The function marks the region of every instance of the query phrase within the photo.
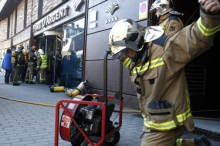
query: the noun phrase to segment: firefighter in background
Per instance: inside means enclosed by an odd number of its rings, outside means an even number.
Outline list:
[[[65,88],[69,88],[73,89],[77,87],[80,82],[79,82],[77,78],[79,67],[80,69],[80,59],[77,57],[76,52],[75,50],[72,50],[70,51],[71,55],[66,55],[63,57],[62,64],[63,69],[62,72],[63,79]]]
[[[20,81],[24,83],[25,81],[26,72],[27,68],[27,52],[24,48],[23,50],[23,52],[25,59],[25,64],[21,66],[21,72],[20,77]]]
[[[12,71],[10,81],[13,82],[14,74],[15,74],[15,70],[16,56],[16,50],[15,52],[16,48],[14,47],[12,47],[12,55],[11,59],[12,67]]]
[[[54,60],[55,58],[55,83],[61,84],[59,83],[61,83],[60,79],[61,80],[62,64],[62,58],[61,51],[58,47],[56,50],[56,54]]]
[[[210,146],[209,140],[203,136],[199,138],[191,139],[181,139],[180,136],[186,131],[194,131],[194,125],[190,105],[190,100],[187,83],[184,71],[185,65],[203,52],[208,50],[213,44],[214,37],[217,32],[220,31],[220,2],[217,0],[198,0],[201,5],[200,18],[194,23],[184,28],[177,34],[169,37],[162,44],[155,44],[154,41],[163,36],[163,29],[160,27],[149,27],[145,29],[136,22],[130,19],[125,19],[117,22],[112,28],[109,35],[109,41],[110,51],[113,58],[118,59],[129,69],[131,80],[135,85],[138,99],[144,121],[142,140],[141,146],[173,146],[171,145],[184,146]]]
[[[40,79],[40,83],[45,83],[46,79],[47,64],[47,57],[44,53],[43,49],[39,49],[38,51],[39,55],[37,58],[37,68],[39,72]]]
[[[23,45],[19,45],[16,50],[16,54],[15,65],[14,64],[15,70],[13,80],[13,86],[17,86],[21,84],[18,83],[18,81],[21,71],[21,67],[25,65],[25,58],[22,50],[24,49]]]
[[[34,84],[33,79],[34,74],[34,70],[36,66],[37,62],[37,55],[36,57],[35,53],[37,49],[37,48],[35,45],[31,47],[28,53],[27,68],[25,79],[25,82],[30,84]]]
[[[156,18],[157,16],[159,26],[161,26],[164,30],[164,38],[168,36],[168,35],[172,35],[174,34],[183,28],[183,24],[180,18],[183,14],[173,10],[174,5],[172,0],[156,0],[152,5],[150,9],[150,12],[153,13],[155,12]]]

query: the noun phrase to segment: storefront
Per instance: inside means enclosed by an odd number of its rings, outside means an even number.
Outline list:
[[[82,65],[83,47],[84,39],[85,7],[85,2],[81,1],[74,0],[70,0],[63,4],[40,19],[33,24],[33,34],[35,42],[39,49],[43,49],[48,58],[48,65],[47,84],[62,85],[68,88],[74,88],[81,82],[82,74]]]

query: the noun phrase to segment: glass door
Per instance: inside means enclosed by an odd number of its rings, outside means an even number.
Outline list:
[[[79,84],[81,82],[82,76],[82,64],[84,36],[84,23],[85,19],[83,18],[76,21],[74,21],[63,26],[63,40],[62,57],[62,67],[63,65],[62,71],[62,75],[63,83],[66,88],[76,88]]]

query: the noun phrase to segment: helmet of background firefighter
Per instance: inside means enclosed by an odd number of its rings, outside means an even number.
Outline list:
[[[121,59],[119,58],[123,57],[123,51],[127,48],[131,49],[135,51],[140,51],[143,49],[144,45],[144,44],[157,39],[158,38],[163,35],[164,31],[161,26],[151,26],[146,28],[139,24],[135,21],[130,19],[123,19],[119,21],[112,27],[112,28],[109,35],[109,48],[113,59]]]
[[[33,45],[31,48],[32,50],[37,51],[38,51],[38,49],[37,45]]]
[[[171,11],[172,11],[174,6],[173,5],[173,1],[171,0],[157,0],[151,5],[150,12],[154,12],[158,11],[160,15],[163,15]]]
[[[44,53],[43,49],[39,49],[38,52],[40,55],[44,55]]]
[[[17,52],[21,52],[24,48],[24,46],[22,45],[18,45],[16,49]]]

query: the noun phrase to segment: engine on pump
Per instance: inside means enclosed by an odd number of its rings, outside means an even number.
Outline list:
[[[72,113],[73,113],[73,117],[80,127],[86,134],[91,140],[91,141],[95,143],[99,141],[101,136],[102,122],[102,108],[101,106],[91,105],[78,104],[74,104],[74,107]],[[71,126],[69,127],[69,131],[65,131],[70,132],[69,137],[70,137],[70,141],[73,146],[76,146],[87,145],[88,143],[73,122],[71,122]],[[106,115],[105,132],[107,133],[114,129],[115,128],[112,121],[111,122],[110,118],[114,110],[115,106],[114,104],[107,104],[106,107]],[[119,142],[120,136],[119,132],[115,133],[112,140],[107,140],[104,142],[108,145],[114,145]],[[97,99],[92,98],[92,99],[87,96],[88,97],[83,99],[85,102],[85,100],[95,102],[97,102]],[[62,136],[62,130],[61,132],[61,136],[64,140],[68,140],[66,138]],[[62,116],[66,116],[64,111]],[[69,109],[70,104],[66,106]],[[62,120],[61,122],[61,131],[62,129]]]

